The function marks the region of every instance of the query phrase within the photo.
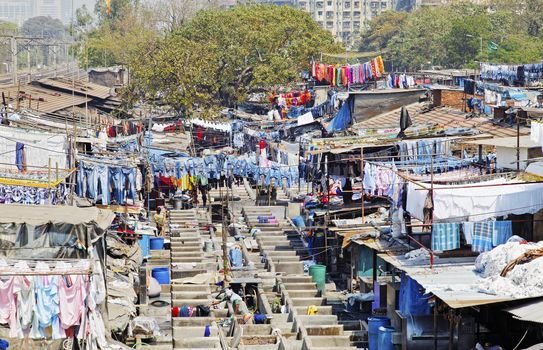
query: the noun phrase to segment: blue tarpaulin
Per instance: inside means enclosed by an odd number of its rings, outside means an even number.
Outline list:
[[[425,294],[422,286],[404,273],[402,273],[401,280],[399,297],[400,311],[404,316],[411,315],[427,315],[431,314],[431,309],[428,300],[429,295]]]
[[[229,253],[230,261],[232,267],[242,267],[243,265],[243,255],[239,247],[233,247],[235,248],[231,248]]]
[[[334,117],[328,126],[327,131],[331,132],[338,131],[342,131],[346,130],[349,125],[351,124],[352,120],[352,115],[354,107],[354,98],[348,98],[344,103],[338,112]]]

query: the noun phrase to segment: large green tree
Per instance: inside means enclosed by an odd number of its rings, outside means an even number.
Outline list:
[[[381,51],[386,60],[393,61],[396,68],[403,70],[409,70],[439,66],[455,68],[473,66],[479,61],[517,63],[539,61],[543,55],[541,48],[541,28],[543,24],[543,0],[520,0],[513,2],[505,0],[490,0],[483,4],[461,1],[443,7],[421,8],[411,13],[386,13],[369,22],[369,27],[361,33],[363,43],[361,50]]]
[[[52,18],[48,16],[39,16],[30,18],[24,22],[21,28],[21,31],[25,36],[54,39],[61,39],[66,37],[66,29],[60,20]],[[26,54],[30,55],[36,65],[37,65],[40,60],[45,66],[49,65],[50,51],[49,47],[45,46],[42,46],[34,51],[27,51]]]
[[[331,34],[318,26],[307,13],[285,6],[251,5],[249,6],[237,6],[229,10],[206,10],[198,12],[194,18],[168,35],[144,55],[140,55],[132,64],[134,76],[134,91],[145,92],[148,97],[161,96],[163,100],[176,108],[186,108],[190,111],[195,105],[208,112],[218,106],[233,106],[243,101],[252,89],[291,83],[297,80],[302,69],[307,68],[311,58],[316,57],[322,52],[339,52],[343,48],[335,43]]]
[[[47,16],[39,16],[30,18],[24,22],[21,28],[21,32],[26,35],[30,36],[52,38],[61,38],[65,36],[66,30],[61,21]]]
[[[0,73],[4,73],[7,72],[7,66],[1,63],[11,61],[11,49],[9,41],[9,38],[3,38],[0,45]],[[16,33],[18,28],[15,24],[10,22],[4,21],[0,21],[0,35],[12,35]]]

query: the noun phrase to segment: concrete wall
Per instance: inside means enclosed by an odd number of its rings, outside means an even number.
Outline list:
[[[500,168],[516,169],[516,163],[517,159],[516,152],[516,148],[496,147],[497,166]],[[526,160],[528,155],[528,148],[520,148],[520,160]],[[523,170],[526,168],[527,164],[526,162],[520,162],[520,169]]]

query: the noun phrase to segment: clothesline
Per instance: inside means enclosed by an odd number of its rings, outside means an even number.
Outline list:
[[[520,182],[506,183],[492,184],[488,184],[484,185],[484,184],[472,186],[468,186],[468,185],[464,186],[444,187],[434,187],[433,190],[443,190],[460,189],[471,188],[492,187],[496,187],[516,185],[524,185],[539,184],[543,183],[543,181],[535,181],[531,182]],[[416,189],[414,190],[418,191],[421,189]]]
[[[29,259],[5,260],[7,259],[0,258],[0,276],[35,276],[58,275],[90,275],[93,271],[91,262],[88,260],[77,259],[76,261],[68,259],[49,260]],[[37,264],[42,265],[46,265],[49,269],[40,269],[36,270]]]
[[[461,221],[452,221],[446,220],[448,221],[431,221],[430,223],[424,224],[407,224],[404,226],[409,227],[428,227],[434,225],[432,224],[449,223],[463,223],[467,222],[465,220]],[[539,219],[527,220],[526,219],[520,220],[521,219],[513,220],[503,220],[485,219],[487,220],[482,220],[479,222],[492,221],[509,221],[513,223],[537,222],[543,222],[543,219]],[[427,234],[431,234],[431,232],[427,232]]]

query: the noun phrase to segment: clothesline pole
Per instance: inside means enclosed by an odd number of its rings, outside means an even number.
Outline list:
[[[49,156],[48,163],[48,189],[52,188],[51,187],[51,159]]]
[[[521,172],[520,171],[520,118],[519,113],[521,113],[517,111],[517,152],[517,173]]]
[[[302,149],[301,142],[301,137],[299,141],[298,156],[298,166],[300,163],[300,161]],[[301,188],[301,181],[299,175],[298,176],[298,195],[300,194]]]
[[[325,234],[325,257],[326,265],[328,265],[328,251],[327,253],[328,247],[328,225],[330,217],[329,218],[330,202],[330,179],[328,165],[328,155],[326,155],[325,160],[325,167],[327,187],[327,210],[325,220],[325,226],[326,226],[324,234]]]
[[[431,160],[431,183],[430,198],[432,205],[430,212],[430,221],[433,221],[433,214],[434,204],[433,206],[434,200],[433,196],[434,182],[434,158],[432,155]],[[434,252],[430,251],[430,268],[433,269],[433,253]],[[431,226],[430,230],[433,235],[433,228]],[[432,236],[431,239],[433,239]]]
[[[361,199],[361,207],[362,223],[366,222],[365,221],[365,210],[364,191],[364,175],[365,177],[364,170],[364,155],[363,153],[364,147],[361,147],[361,151],[360,152],[361,156],[361,160],[360,160],[362,176],[361,189],[362,198]]]
[[[222,238],[222,242],[223,264],[223,272],[225,284],[225,288],[226,287],[227,275],[228,258],[227,249],[227,237],[225,227],[226,223],[225,218],[224,208],[225,200],[222,195],[222,185],[221,187],[219,183],[219,193],[221,200],[221,206],[222,226],[222,230],[221,234]]]

